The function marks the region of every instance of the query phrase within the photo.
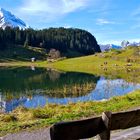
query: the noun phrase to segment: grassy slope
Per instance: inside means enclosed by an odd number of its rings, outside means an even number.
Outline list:
[[[19,61],[31,61],[29,60],[33,57],[35,57],[39,60],[47,59],[46,58],[45,50],[43,49],[42,49],[35,47],[31,47],[25,48],[21,46],[10,46],[12,47],[7,47],[7,48],[1,51],[0,52],[0,62]]]
[[[23,130],[27,130],[36,129],[40,127],[46,127],[57,122],[62,121],[70,120],[74,120],[97,115],[102,113],[100,112],[108,111],[108,110],[113,112],[125,110],[136,107],[140,106],[140,91],[136,91],[132,93],[125,96],[111,98],[109,101],[97,102],[90,102],[80,103],[65,105],[47,105],[43,108],[31,109],[19,108],[14,111],[11,113],[6,115],[2,114],[0,116],[0,136],[10,133],[17,132]]]
[[[122,51],[112,51],[105,53],[101,53],[93,55],[81,57],[73,58],[60,61],[53,63],[48,63],[45,61],[39,61],[33,64],[40,67],[53,67],[61,70],[68,71],[76,71],[94,74],[98,72],[96,71],[103,72],[102,71],[105,67],[109,71],[111,71],[117,69],[124,69],[129,68],[125,65],[127,64],[126,59],[128,58],[136,60],[136,62],[131,64],[134,64],[130,67],[133,68],[140,68],[140,55],[135,55],[135,50],[134,48],[130,48]],[[30,61],[31,56],[38,57],[45,57],[46,60],[46,55],[44,56],[45,55],[41,53],[39,49],[38,51],[37,48],[31,50],[31,48],[26,50],[26,48],[21,48],[23,49],[17,51],[19,51],[19,58],[21,57],[25,58],[22,60],[26,60]],[[25,63],[23,62],[21,63],[20,59],[14,59],[18,61],[12,63],[8,63],[8,60],[5,64],[9,65],[18,66],[26,66],[30,64],[31,63]],[[4,56],[10,56],[5,53],[0,52],[0,59],[7,59],[1,55],[4,54],[6,55]],[[35,53],[31,55],[31,54],[27,52],[27,55],[26,52],[27,51],[31,51]],[[107,61],[109,63],[106,65],[103,64]],[[10,50],[6,53],[10,54]],[[116,64],[119,66],[114,66]],[[1,63],[0,63],[1,66],[3,64]],[[12,52],[14,52],[14,50],[11,51]],[[22,50],[25,49],[24,51]],[[140,47],[139,48],[140,50]],[[41,55],[43,56],[40,56]]]
[[[132,48],[128,48],[130,49],[124,50],[122,51],[118,53],[118,52],[111,51],[107,53],[102,53],[94,55],[83,57],[76,58],[63,60],[64,61],[60,61],[47,65],[47,66],[58,69],[64,71],[68,71],[81,72],[93,74],[98,75],[108,76],[111,78],[122,78],[128,81],[139,82],[140,82],[140,56],[138,56],[134,55],[134,49]],[[134,62],[131,62],[132,66],[126,66],[128,62],[125,60],[128,58],[135,60],[135,59],[138,61]],[[44,66],[46,65],[44,62],[39,64],[40,66]],[[108,62],[108,64],[104,66],[104,62]]]
[[[127,64],[126,60],[128,58],[135,59],[138,61],[134,63],[131,64],[133,65],[129,68],[140,68],[140,64],[138,63],[140,60],[140,56],[135,56],[134,54],[134,50],[133,48],[129,48],[131,49],[124,50],[118,53],[114,51],[111,51],[107,53],[102,53],[94,55],[83,57],[76,58],[64,60],[65,61],[60,61],[51,65],[59,69],[67,71],[76,71],[89,73],[93,74],[98,71],[98,74],[103,69],[107,68],[106,72],[107,71],[111,71],[117,69],[125,69],[129,67],[125,65]],[[108,62],[108,64],[106,65],[104,65],[104,62]],[[114,65],[116,64],[117,66]]]

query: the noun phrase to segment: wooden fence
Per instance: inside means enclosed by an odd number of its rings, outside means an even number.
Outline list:
[[[105,112],[101,115],[103,116],[98,117],[90,118],[82,120],[65,122],[62,122],[54,124],[50,129],[50,132],[51,140],[75,140],[89,138],[93,137],[97,135],[98,135],[98,140],[110,140],[110,133],[112,130],[125,129],[138,126],[140,125],[140,110],[132,110],[134,111],[122,112],[117,113]]]

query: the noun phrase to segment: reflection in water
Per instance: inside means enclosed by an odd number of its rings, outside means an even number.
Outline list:
[[[116,96],[126,94],[136,89],[140,88],[140,84],[137,84],[129,83],[121,79],[109,80],[111,79],[106,79],[103,77],[99,77],[92,75],[80,73],[61,73],[57,71],[53,71],[44,69],[37,69],[37,68],[33,70],[29,68],[18,68],[16,69],[9,68],[5,69],[0,69],[0,108],[2,112],[9,112],[13,110],[17,107],[20,106],[24,106],[28,108],[35,108],[39,106],[43,106],[47,103],[66,104],[70,102],[86,101],[93,100],[99,100],[108,99],[113,96]]]
[[[50,80],[54,82],[60,78],[60,72],[56,71],[53,71],[49,70],[48,73]]]
[[[34,71],[35,71],[35,66],[31,66],[31,70]]]

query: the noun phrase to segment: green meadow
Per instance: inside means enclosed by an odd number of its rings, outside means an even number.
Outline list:
[[[99,102],[95,101],[91,101],[80,103],[82,102],[74,103],[70,103],[67,105],[63,105],[47,104],[44,108],[29,109],[20,107],[8,114],[0,114],[0,136],[5,135],[9,133],[17,132],[23,130],[29,130],[36,129],[40,127],[46,127],[51,125],[57,122],[62,121],[75,120],[87,117],[95,116],[100,114],[105,111],[109,111],[116,112],[136,108],[140,105],[140,91],[138,90],[124,96],[114,97],[109,100]],[[44,68],[48,67],[52,69],[57,69],[61,71],[70,72],[79,72],[97,75],[100,75],[111,78],[119,78],[124,79],[129,82],[138,83],[140,82],[140,53],[138,53],[140,48],[134,48],[130,47],[121,51],[113,50],[103,53],[96,53],[98,54],[88,56],[61,60],[52,63],[45,61],[39,61],[32,63],[29,61],[26,62],[17,60],[15,61],[8,61],[0,64],[2,66],[15,66],[13,67],[29,66],[33,65],[37,67],[44,67]]]

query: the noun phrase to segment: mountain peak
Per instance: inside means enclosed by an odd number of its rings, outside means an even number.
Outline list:
[[[3,8],[1,8],[0,11],[0,27],[4,29],[7,27],[9,27],[14,28],[19,27],[19,29],[24,29],[28,28],[25,22],[23,21],[19,18],[12,14],[12,13],[8,11]]]
[[[122,49],[122,47],[117,45],[112,44],[108,44],[104,45],[100,44],[100,48],[102,52],[107,51],[111,50],[109,49],[114,49],[118,50]]]

